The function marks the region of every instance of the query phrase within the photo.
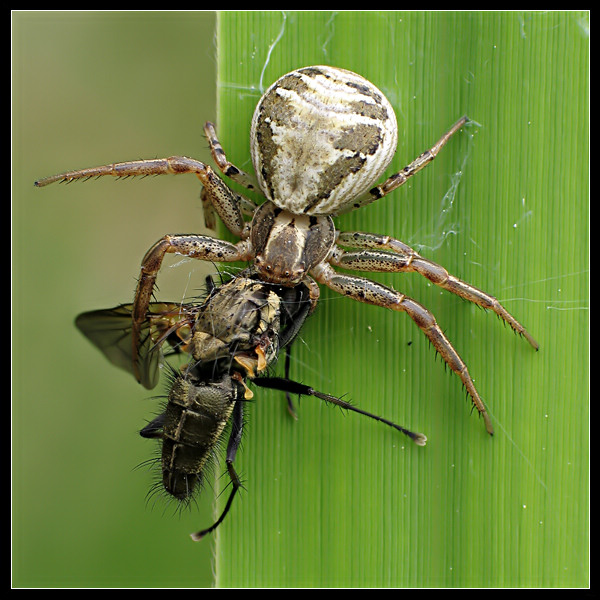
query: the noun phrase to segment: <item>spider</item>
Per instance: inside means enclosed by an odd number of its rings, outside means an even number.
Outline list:
[[[358,208],[390,194],[435,158],[448,141],[470,120],[464,115],[431,147],[398,172],[376,185],[396,151],[398,134],[394,109],[380,90],[360,75],[332,66],[311,66],[288,72],[269,87],[258,102],[251,124],[251,153],[256,179],[230,162],[217,137],[214,125],[208,121],[204,128],[213,159],[222,174],[250,190],[260,191],[267,201],[258,205],[229,188],[211,167],[195,159],[180,156],[118,163],[57,174],[37,181],[36,185],[107,175],[120,177],[165,174],[195,174],[203,184],[202,199],[208,226],[214,223],[215,211],[230,232],[241,239],[237,244],[203,235],[164,235],[143,257],[132,310],[132,350],[135,363],[140,334],[163,258],[168,252],[214,262],[248,261],[262,281],[287,286],[308,285],[313,308],[319,298],[319,283],[354,300],[406,313],[427,337],[433,346],[463,383],[488,432],[493,435],[492,421],[464,363],[428,309],[403,293],[366,278],[338,272],[334,267],[357,271],[419,273],[438,286],[484,308],[492,310],[537,349],[538,343],[495,297],[450,274],[444,267],[426,259],[400,240],[390,236],[357,231],[338,231],[332,217]]]

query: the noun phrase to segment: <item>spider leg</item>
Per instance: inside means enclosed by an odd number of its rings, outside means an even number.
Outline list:
[[[152,298],[153,289],[165,254],[172,253],[207,261],[222,262],[247,261],[251,259],[251,249],[248,241],[241,241],[235,244],[207,236],[191,234],[187,235],[166,235],[153,245],[148,251],[142,260],[141,271],[135,294],[132,313],[132,354],[134,366],[134,373],[139,381],[137,362],[141,327],[146,319],[147,310]]]
[[[496,298],[448,273],[444,267],[424,258],[404,243],[388,236],[356,232],[346,232],[339,235],[338,244],[368,249],[348,252],[338,247],[334,250],[330,263],[347,269],[377,272],[416,272],[427,278],[434,284],[482,307],[493,311],[508,324],[517,333],[524,336],[533,348],[538,349],[538,344],[528,331],[505,309]]]
[[[352,203],[352,208],[355,209],[366,205],[387,195],[405,183],[411,177],[430,163],[447,143],[449,139],[469,121],[469,117],[463,116],[430,148],[421,154],[409,164],[400,171],[390,176],[386,181],[372,188]]]
[[[204,128],[204,132],[207,138],[212,156],[215,163],[224,175],[248,189],[254,191],[260,191],[258,184],[253,176],[245,172],[227,160],[226,154],[221,145],[216,134],[216,130],[214,124],[210,122],[206,122]]]
[[[75,180],[104,176],[122,177],[173,174],[195,174],[201,182],[205,190],[202,199],[207,221],[214,226],[214,214],[209,207],[210,203],[219,215],[228,229],[236,236],[241,237],[243,233],[245,225],[242,215],[242,208],[247,212],[249,201],[228,188],[224,181],[219,177],[211,167],[195,159],[179,156],[173,156],[166,158],[134,161],[115,163],[73,171],[69,171],[43,178],[35,182],[36,187],[43,187],[55,182],[71,182]]]
[[[200,161],[191,158],[180,156],[172,156],[167,158],[152,159],[120,162],[64,172],[39,179],[34,184],[38,187],[43,187],[56,182],[71,182],[75,180],[104,176],[122,177],[139,176],[194,173],[204,182],[207,173],[212,169]]]
[[[206,188],[202,187],[200,195],[204,217],[205,225],[208,229],[215,230],[216,228],[216,219],[217,213],[212,202],[211,196],[207,193]]]
[[[338,273],[327,263],[322,263],[311,272],[318,282],[341,294],[362,302],[387,308],[397,311],[406,312],[427,337],[431,343],[452,370],[459,376],[471,398],[473,404],[483,418],[488,433],[493,434],[493,427],[485,406],[475,387],[464,362],[440,328],[431,312],[414,300],[401,293],[374,281],[364,278]]]

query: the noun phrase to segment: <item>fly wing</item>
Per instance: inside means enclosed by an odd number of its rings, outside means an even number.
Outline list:
[[[152,389],[157,385],[164,356],[163,344],[166,340],[174,348],[188,337],[198,309],[193,305],[160,302],[150,304],[146,318],[142,325],[138,353],[138,369],[140,376],[140,382],[146,389]],[[80,314],[75,321],[77,327],[106,357],[114,365],[130,373],[135,375],[132,353],[132,304],[124,304],[113,308],[91,311]]]

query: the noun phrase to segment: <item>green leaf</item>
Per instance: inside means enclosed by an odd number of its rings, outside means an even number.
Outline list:
[[[472,409],[458,378],[439,360],[420,331],[407,316],[350,301],[323,289],[320,304],[293,350],[292,377],[330,394],[343,395],[361,407],[428,435],[425,449],[377,422],[302,398],[296,422],[288,416],[282,395],[258,390],[248,412],[245,438],[236,463],[246,488],[216,535],[215,581],[219,587],[470,587],[587,586],[589,582],[588,548],[589,252],[589,15],[585,12],[230,12],[218,15],[218,134],[231,162],[250,171],[249,126],[254,107],[264,89],[284,72],[312,64],[328,64],[356,71],[377,85],[395,106],[399,125],[399,148],[388,175],[412,161],[464,113],[475,121],[454,137],[433,164],[388,197],[337,220],[339,229],[385,233],[403,240],[453,274],[496,296],[541,344],[538,353],[493,316],[413,275],[373,276],[427,306],[467,364],[492,417],[497,435],[491,438]],[[220,495],[219,510],[228,494]]]

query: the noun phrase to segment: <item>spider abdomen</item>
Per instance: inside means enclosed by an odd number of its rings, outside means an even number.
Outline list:
[[[347,70],[325,66],[316,66],[295,70],[278,79],[263,95],[254,112],[251,130],[251,154],[256,175],[265,197],[279,207],[296,214],[333,215],[345,212],[354,208],[353,201],[375,184],[392,159],[397,146],[397,123],[393,108],[382,92],[366,79]]]

